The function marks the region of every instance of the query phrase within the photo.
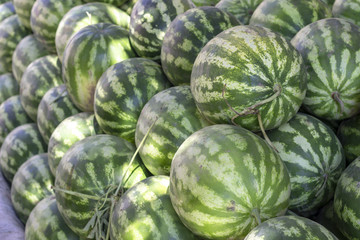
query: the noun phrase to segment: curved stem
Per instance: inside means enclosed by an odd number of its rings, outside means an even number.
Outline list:
[[[344,114],[343,113],[345,109],[344,104],[340,97],[340,93],[337,91],[336,91],[332,93],[331,96],[335,101],[339,103],[341,112],[340,113],[340,114]]]
[[[266,133],[265,129],[264,129],[260,113],[258,113],[258,120],[261,131],[264,137],[264,138],[269,145],[278,153],[279,153],[279,152],[273,144]]]
[[[318,197],[325,188],[327,183],[328,178],[328,174],[326,173],[322,176],[325,178],[323,183],[322,184],[320,188],[316,193],[315,196]]]
[[[256,220],[256,221],[258,224],[259,226],[261,223],[260,210],[257,208],[253,208],[251,214]]]

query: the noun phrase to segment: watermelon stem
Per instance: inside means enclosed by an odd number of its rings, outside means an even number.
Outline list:
[[[331,96],[335,101],[339,103],[341,111],[340,114],[343,114],[344,110],[344,104],[340,97],[340,93],[337,91],[336,91],[332,93]]]
[[[326,186],[326,185],[328,178],[328,174],[326,173],[322,176],[324,177],[324,181],[320,188],[316,193],[315,196],[318,197],[322,191]]]
[[[94,24],[92,22],[92,15],[87,11],[86,10],[87,17],[88,15],[90,25]]]
[[[261,131],[264,137],[264,138],[269,145],[278,153],[278,151],[271,141],[266,133],[265,128],[264,129],[262,121],[261,116],[259,111],[257,115],[258,116],[258,120]]]
[[[253,208],[251,214],[256,220],[256,221],[259,226],[261,223],[260,211],[259,208]]]
[[[104,200],[110,201],[105,198],[97,196],[89,195],[77,192],[67,190],[63,189],[62,189],[54,186],[50,187],[55,191],[64,192],[64,193],[72,195],[80,198],[84,198],[98,201],[102,200],[106,201]]]

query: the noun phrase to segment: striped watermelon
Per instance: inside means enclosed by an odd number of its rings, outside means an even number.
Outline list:
[[[167,239],[188,240],[197,239],[183,224],[177,215],[172,206],[168,190],[169,186],[169,176],[153,176],[141,181],[128,190],[118,201],[115,205],[114,212],[110,219],[111,225],[111,239],[133,240],[136,239],[148,240],[159,239]]]
[[[348,239],[355,240],[360,239],[360,174],[359,176],[360,168],[360,157],[358,157],[350,164],[342,174],[338,182],[335,193],[334,199],[334,203],[335,217],[337,225],[340,231]]]
[[[127,141],[118,137],[109,135],[98,135],[88,137],[74,144],[66,153],[63,157],[57,169],[55,185],[55,191],[58,208],[65,221],[70,228],[82,238],[93,238],[92,233],[93,225],[89,229],[85,228],[95,213],[95,209],[104,210],[99,206],[110,207],[110,201],[104,202],[107,192],[110,191],[110,197],[123,177],[124,177],[124,187],[129,188],[138,182],[146,178],[145,168],[140,165],[141,160],[138,156],[129,169],[125,177],[125,172],[135,151],[135,147]],[[100,200],[96,200],[67,193],[61,190],[70,191],[89,195]],[[106,213],[103,217],[104,224],[109,221],[109,217]]]
[[[268,220],[255,228],[248,234],[245,240],[305,240],[305,239],[312,240],[339,240],[336,236],[324,227],[321,225],[309,219],[303,217],[289,216],[282,216]]]
[[[12,59],[12,71],[14,75],[19,84],[21,80],[24,73],[26,69],[33,61],[49,54],[44,45],[40,42],[31,34],[21,40],[17,46],[13,54]]]
[[[79,238],[66,224],[61,216],[57,206],[56,201],[55,195],[52,195],[41,200],[36,206],[31,213],[26,223],[25,232],[25,240],[39,240],[43,239],[60,240],[79,240]]]
[[[18,169],[26,160],[35,155],[46,152],[47,147],[41,136],[39,131],[35,123],[29,123],[20,126],[11,131],[7,136],[4,141],[1,147],[0,154],[0,164],[2,172],[5,178],[10,182],[12,182],[14,176]]]
[[[346,165],[345,157],[342,146],[335,134],[331,129],[319,120],[309,115],[298,113],[288,122],[282,125],[278,128],[267,132],[269,138],[279,153],[280,157],[285,164],[290,175],[291,189],[290,204],[289,209],[299,214],[306,216],[310,215],[326,204],[333,196],[337,182]]]
[[[222,31],[235,26],[240,25],[240,23],[236,18],[224,11],[214,7],[201,7],[191,9],[177,16],[167,28],[163,41],[161,51],[161,63],[164,71],[171,83],[175,85],[179,85],[190,84],[191,74],[192,68],[195,60],[200,51],[205,45],[210,40]]]
[[[38,202],[44,198],[53,194],[53,192],[51,188],[54,183],[55,179],[50,170],[48,162],[48,158],[47,153],[42,153],[31,157],[22,164],[16,173],[13,179],[11,187],[11,199],[12,203],[17,215],[24,224],[25,224],[31,212]]]
[[[101,133],[100,129],[96,121],[94,114],[88,113],[79,113],[67,118],[60,123],[55,129],[52,134],[49,141],[48,148],[48,155],[50,168],[54,176],[56,176],[56,169],[62,158],[71,146],[77,142],[89,136],[92,136]]]
[[[260,114],[265,129],[271,129],[277,127],[291,119],[297,112],[305,96],[306,88],[306,69],[300,54],[288,42],[285,38],[263,27],[249,26],[238,26],[224,31],[208,42],[199,54],[195,61],[191,77],[191,90],[197,105],[200,110],[211,123],[235,123],[253,131],[260,129],[257,113]]]
[[[8,134],[17,127],[27,123],[31,123],[33,122],[24,109],[21,104],[20,95],[16,95],[9,98],[0,105],[0,147]]]
[[[0,75],[0,104],[2,103],[10,97],[14,96],[19,94],[19,85],[12,73],[8,73]]]
[[[331,8],[320,0],[264,0],[255,10],[250,20],[250,25],[262,26],[281,34],[290,40],[301,29],[307,25],[320,19],[332,17]]]
[[[37,116],[38,106],[40,103],[42,98],[50,88],[63,84],[61,73],[61,63],[56,55],[49,55],[38,59],[31,63],[25,71],[23,75],[22,79],[20,83],[20,92],[21,102],[25,110],[32,120],[35,121],[37,120]]]
[[[12,2],[10,1],[3,3],[0,5],[0,22],[1,22],[6,19],[6,18],[15,14],[15,10]],[[1,0],[0,2],[1,4]]]
[[[26,36],[31,32],[23,26],[20,22],[17,13],[7,18],[0,23],[0,74],[7,73],[12,71],[12,56],[18,43]]]
[[[37,116],[37,124],[40,132],[45,142],[48,143],[52,133],[59,124],[66,118],[79,113],[79,111],[72,102],[70,98],[66,89],[66,86],[63,84],[52,88],[46,92],[40,103],[38,107]]]
[[[94,95],[96,84],[103,73],[111,66],[121,61],[135,56],[130,44],[128,37],[128,31],[121,27],[113,24],[105,23],[100,23],[85,27],[75,34],[69,41],[65,49],[63,57],[63,66],[62,68],[63,78],[70,96],[75,105],[81,110],[90,112],[94,111]]]
[[[360,26],[360,1],[358,0],[336,0],[334,3],[332,10],[333,16],[336,17],[342,18],[352,22],[357,25]]]
[[[26,27],[27,29],[31,29],[30,22],[31,11],[33,6],[36,1],[37,0],[13,0],[13,2],[15,9],[16,12],[22,25]]]
[[[101,2],[110,4],[115,6],[119,6],[119,7],[124,4],[124,3],[128,1],[129,0],[83,0],[83,1],[88,3],[91,2]]]
[[[320,20],[308,25],[299,31],[291,41],[292,44],[301,54],[307,67],[309,77],[307,86],[308,88],[303,104],[305,109],[313,115],[330,120],[340,120],[351,117],[360,111],[360,45],[355,43],[360,43],[360,28],[344,19],[334,18]]]
[[[123,4],[120,6],[120,10],[121,9],[127,13],[127,14],[131,15],[132,10],[134,6],[137,1],[138,0],[129,0],[127,1]]]
[[[224,10],[230,13],[236,17],[242,24],[247,25],[248,25],[251,17],[253,13],[257,7],[263,0],[221,0],[214,6],[220,9]]]
[[[345,154],[348,165],[350,163],[359,156],[360,156],[360,128],[359,130],[360,122],[360,115],[356,115],[351,118],[343,121],[342,121],[338,129],[337,135],[344,149]]]
[[[56,31],[55,40],[57,54],[58,54],[60,61],[62,61],[65,48],[70,38],[77,32],[84,27],[92,24],[101,23],[112,23],[128,29],[129,26],[130,16],[123,11],[114,6],[108,4],[95,2],[97,3],[90,3],[78,6],[75,7],[68,11],[61,20]]]
[[[184,224],[195,234],[205,238],[214,239],[243,239],[251,229],[264,220],[285,214],[289,204],[290,190],[290,179],[285,166],[276,152],[263,139],[242,127],[220,124],[206,127],[196,132],[184,141],[174,156],[171,167],[170,180],[170,197],[175,210]]]
[[[72,8],[78,5],[82,4],[81,0],[60,0],[62,1],[54,0],[37,0],[34,4],[31,11],[31,16],[30,20],[31,28],[34,33],[34,35],[44,46],[48,51],[52,53],[56,53],[56,49],[55,42],[56,31],[61,20],[64,15]]]
[[[121,137],[131,142],[134,142],[136,125],[139,116],[144,105],[157,93],[171,86],[170,85],[160,65],[153,61],[148,59],[138,58],[132,58],[123,61],[112,66],[102,75],[96,87],[95,96],[94,110],[96,118],[100,126],[105,133]]]
[[[174,20],[176,16],[184,12],[189,9],[194,7],[194,4],[189,0],[138,0],[132,9],[130,21],[130,41],[137,54],[141,57],[155,59],[155,60],[160,59],[161,49],[162,44],[165,33],[172,20]]]
[[[193,133],[209,125],[201,115],[196,106],[189,86],[177,86],[162,91],[151,98],[146,104],[142,110],[136,126],[135,141],[138,147],[152,124],[156,121],[142,146],[138,152],[144,164],[153,175],[170,175],[171,162],[175,153],[182,143]]]

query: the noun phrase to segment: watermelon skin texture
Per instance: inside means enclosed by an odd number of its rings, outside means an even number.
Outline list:
[[[232,123],[232,118],[234,123],[252,131],[260,130],[257,112],[259,112],[265,129],[275,128],[291,119],[299,109],[305,96],[307,79],[305,66],[299,53],[288,42],[285,38],[263,27],[249,26],[237,26],[224,31],[208,42],[200,52],[195,61],[191,77],[191,90],[198,108],[207,119],[213,124]],[[247,112],[247,109],[270,98],[274,99],[261,105],[242,116],[237,115]]]
[[[31,15],[31,11],[33,6],[36,1],[37,0],[13,0],[13,4],[16,12],[22,25],[26,27],[27,29],[31,30],[30,19]]]
[[[332,10],[333,16],[337,18],[342,18],[352,22],[357,25],[360,26],[360,1],[358,0],[336,0],[333,5]]]
[[[330,18],[328,19],[323,19],[308,25],[299,31],[291,41],[292,44],[301,54],[307,67],[307,72],[309,76],[307,85],[308,89],[303,104],[304,108],[310,113],[315,116],[329,120],[341,120],[356,115],[360,110],[360,45],[351,43],[356,43],[360,42],[360,28],[354,24],[345,20],[337,18]],[[343,103],[343,107],[339,102],[337,98]]]
[[[285,36],[290,41],[298,31],[307,25],[320,19],[332,17],[331,8],[326,4],[318,0],[264,0],[255,10],[250,20],[250,25],[262,26],[270,29]]]
[[[111,239],[120,239],[127,240],[140,239],[144,240],[161,239],[193,240],[197,239],[182,223],[172,206],[168,190],[170,181],[168,176],[153,176],[145,179],[131,187],[119,200],[115,205],[114,211],[111,217]]]
[[[0,74],[12,72],[12,56],[18,43],[31,32],[23,26],[20,22],[17,13],[7,18],[0,23]]]
[[[22,164],[14,176],[13,181],[11,187],[11,199],[12,203],[17,215],[25,225],[30,214],[33,209],[42,199],[46,197],[54,194],[51,188],[54,184],[55,179],[50,170],[48,162],[48,158],[47,153],[43,153],[31,157]]]
[[[93,196],[104,197],[109,186],[117,186],[120,182],[136,149],[134,145],[125,140],[115,136],[101,134],[88,137],[74,144],[66,153],[63,157],[57,169],[56,175],[55,186],[58,188],[90,195]],[[56,190],[55,193],[58,207],[60,212],[68,226],[77,234],[82,238],[87,238],[92,229],[86,230],[85,227],[95,212],[96,206],[104,201],[98,201],[86,198],[82,198]],[[140,166],[141,160],[138,156],[129,169],[125,178],[125,182],[124,187],[127,189],[148,176],[144,166]],[[109,208],[111,202],[107,202]]]
[[[139,151],[139,154],[146,168],[154,175],[170,175],[171,162],[177,150],[184,141],[193,133],[209,125],[209,124],[201,115],[195,104],[193,97],[190,90],[190,86],[177,86],[162,91],[152,97],[146,104],[142,110],[136,126],[135,138],[136,146],[140,144],[152,124],[155,122],[145,141]]]
[[[201,7],[191,9],[177,16],[168,27],[163,40],[161,51],[161,62],[163,69],[169,80],[174,85],[190,85],[191,73],[195,59],[200,51],[205,45],[211,39],[221,32],[235,26],[240,25],[240,22],[234,17],[226,12],[215,7]]]
[[[92,2],[101,2],[109,4],[120,7],[129,0],[84,0],[82,1],[87,3]]]
[[[55,194],[45,198],[38,203],[31,213],[26,223],[25,230],[25,240],[39,240],[43,239],[60,240],[79,240],[80,238],[67,226],[60,213],[57,206],[56,201]]]
[[[214,6],[216,7],[223,10],[228,12],[237,18],[241,23],[241,24],[248,25],[251,17],[253,13],[258,6],[263,0],[221,0]]]
[[[3,143],[1,147],[0,154],[0,164],[2,172],[5,178],[11,183],[15,174],[19,168],[26,160],[35,155],[46,152],[47,146],[43,140],[37,127],[36,123],[29,123],[20,126],[16,128],[8,134]]]
[[[156,60],[160,60],[161,48],[165,33],[168,27],[171,23],[179,14],[183,13],[189,9],[195,7],[193,3],[189,0],[138,0],[134,6],[130,18],[129,36],[132,46],[136,52],[141,57]]]
[[[276,152],[262,138],[247,130],[237,126],[220,124],[206,127],[196,132],[186,139],[175,154],[171,165],[170,180],[170,197],[175,210],[184,224],[195,234],[206,239],[243,239],[250,230],[256,226],[258,222],[254,216],[258,216],[261,221],[278,216],[284,215],[289,205],[290,193],[290,179],[285,166]]]
[[[343,148],[340,142],[333,131],[327,126],[319,120],[309,115],[298,113],[288,122],[282,125],[278,128],[267,132],[267,134],[286,166],[290,176],[291,186],[290,204],[289,209],[301,215],[308,216],[315,212],[332,198],[334,194],[337,182],[341,174],[345,169],[346,163]]]
[[[360,115],[356,115],[352,117],[341,122],[337,132],[337,135],[344,149],[345,154],[348,165],[349,164],[353,161],[359,156],[360,156],[360,132],[359,128],[360,124]]]
[[[359,174],[360,168],[360,156],[348,166],[342,174],[338,182],[335,193],[334,200],[335,219],[338,227],[340,231],[347,239],[352,240],[356,240],[360,239],[360,198],[360,178]]]
[[[336,236],[324,227],[321,225],[309,219],[303,217],[289,216],[281,216],[266,221],[255,228],[246,236],[245,240],[302,240],[306,239],[317,240],[339,240]]]
[[[15,14],[15,10],[12,2],[11,1],[7,1],[3,3],[0,0],[0,22],[1,22],[6,19],[6,18]]]
[[[104,3],[97,2],[95,3],[89,3],[81,5],[74,7],[67,12],[61,20],[56,31],[55,40],[56,50],[58,55],[61,62],[63,61],[63,56],[65,48],[70,38],[76,33],[83,28],[89,25],[100,23],[110,23],[118,25],[126,29],[129,29],[130,16],[123,11],[112,5]],[[88,16],[91,15],[91,18]]]
[[[159,64],[151,60],[142,58],[131,58],[118,63],[110,67],[101,77],[96,87],[95,94],[94,108],[95,116],[99,125],[104,132],[111,135],[116,135],[134,143],[136,125],[142,109],[147,102],[157,93],[171,86],[170,82],[168,81]]]
[[[0,75],[0,104],[7,100],[7,99],[11,97],[19,94],[19,85],[14,76],[12,73],[7,73]]]

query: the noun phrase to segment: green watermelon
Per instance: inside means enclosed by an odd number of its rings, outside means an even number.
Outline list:
[[[66,46],[70,38],[77,32],[83,28],[89,25],[99,23],[112,23],[128,29],[129,27],[130,16],[123,11],[114,6],[108,4],[96,2],[97,3],[90,3],[74,7],[66,13],[60,22],[56,31],[55,39],[56,49],[58,55],[61,62],[63,59],[63,54]]]
[[[14,96],[19,94],[19,85],[14,76],[12,73],[7,73],[0,75],[0,104],[2,103],[10,97]]]
[[[12,2],[10,1],[3,3],[0,5],[0,22],[1,22],[6,19],[6,18],[15,14],[15,10]]]
[[[131,58],[118,63],[110,67],[101,77],[96,87],[95,94],[94,108],[95,116],[100,126],[105,133],[121,137],[131,142],[134,142],[136,125],[139,116],[144,105],[157,93],[171,86],[170,85],[160,65],[153,61],[148,59],[138,58]]]
[[[251,26],[237,26],[224,31],[209,41],[201,51],[195,61],[191,77],[191,90],[198,108],[211,123],[233,123],[244,127],[252,131],[260,130],[258,118],[259,113],[265,130],[275,128],[291,119],[297,112],[305,96],[307,79],[305,66],[299,53],[289,43],[285,38],[263,27]]]
[[[269,138],[279,154],[286,166],[290,176],[291,188],[290,204],[289,209],[301,215],[308,216],[315,212],[329,201],[333,197],[337,182],[345,168],[346,164],[344,153],[342,146],[335,134],[329,127],[319,120],[307,114],[298,113],[288,122],[282,125],[278,128],[267,132]]]
[[[130,21],[130,40],[132,45],[136,52],[140,57],[149,58],[156,60],[160,59],[161,49],[162,44],[165,33],[168,27],[175,17],[191,8],[195,7],[191,0],[138,0],[132,9]]]
[[[129,0],[127,1],[123,4],[120,6],[120,10],[121,9],[127,13],[127,14],[131,15],[132,10],[135,4],[138,0]]]
[[[169,80],[173,85],[189,85],[190,83],[192,67],[197,56],[206,43],[222,31],[235,26],[240,25],[240,22],[234,17],[226,12],[215,7],[200,7],[188,10],[175,18],[167,28],[163,41],[161,51],[161,61],[162,67]]]
[[[7,73],[12,71],[12,56],[18,43],[26,36],[31,32],[23,26],[20,22],[17,13],[7,18],[0,23],[0,74]]]
[[[274,149],[258,136],[251,132],[238,126],[219,124],[206,127],[196,132],[184,141],[175,154],[171,164],[170,181],[170,197],[175,210],[184,224],[195,234],[207,239],[242,239],[253,228],[262,221],[274,217],[284,215],[289,205],[290,189],[290,181],[288,173],[284,164]]]
[[[209,6],[214,6],[221,0],[192,0],[192,1],[195,5],[196,7]]]
[[[57,86],[52,88],[48,90],[42,99],[38,107],[37,118],[37,124],[40,132],[45,142],[48,143],[52,133],[59,124],[66,118],[79,113],[79,111],[72,102],[69,96],[64,84]]]
[[[138,156],[130,167],[129,163],[136,150],[134,145],[123,139],[115,136],[107,135],[96,135],[85,138],[74,144],[66,153],[63,157],[57,169],[55,184],[55,191],[57,203],[60,212],[68,226],[77,234],[82,238],[93,238],[97,235],[93,234],[94,227],[91,223],[92,216],[97,213],[96,210],[101,211],[110,206],[111,202],[102,200],[107,196],[111,197],[124,176],[124,187],[127,189],[131,187],[136,183],[146,178],[147,174],[144,167],[141,166],[141,160]],[[109,216],[105,213],[102,220],[105,233]],[[78,196],[69,193],[69,191],[90,196],[90,198]],[[126,171],[129,166],[129,171]]]
[[[170,181],[168,176],[153,176],[139,182],[129,189],[116,203],[113,214],[110,219],[111,227],[111,239],[116,239],[129,240],[140,239],[144,240],[163,239],[192,240],[197,239],[183,224],[174,210],[172,206],[168,190]]]
[[[33,123],[32,119],[28,116],[24,108],[22,107],[20,97],[19,95],[16,95],[9,98],[0,105],[0,147],[8,134],[17,127],[27,123]]]
[[[11,199],[12,203],[17,215],[24,224],[25,224],[31,212],[38,202],[44,198],[53,194],[51,187],[53,186],[55,179],[50,170],[48,162],[48,157],[46,152],[41,154],[35,155],[30,158],[23,163],[17,171],[13,179],[11,187]]]
[[[32,31],[34,32],[34,36],[41,42],[48,51],[52,53],[56,53],[56,49],[55,42],[56,31],[61,20],[64,15],[72,8],[78,5],[82,4],[81,0],[37,0],[34,4],[31,11],[31,17],[30,22]]]
[[[216,7],[223,10],[228,12],[236,17],[241,23],[245,25],[249,24],[250,19],[253,13],[258,6],[263,0],[221,0],[214,6]]]
[[[359,130],[360,122],[360,115],[356,115],[347,120],[342,121],[338,129],[337,134],[338,137],[344,149],[345,154],[348,165],[349,164],[360,155],[360,128]]]
[[[350,164],[342,174],[338,182],[335,193],[334,200],[335,220],[339,230],[347,239],[352,240],[356,240],[360,239],[360,173],[360,157],[358,157]]]
[[[103,73],[111,66],[121,61],[135,56],[130,44],[128,37],[128,31],[121,27],[113,24],[105,23],[99,23],[85,27],[75,34],[69,41],[65,49],[63,57],[63,68],[62,66],[63,80],[66,85],[69,95],[74,103],[80,110],[90,112],[94,111],[94,95],[96,84]]]
[[[55,195],[52,195],[41,200],[36,206],[31,213],[26,223],[25,232],[25,240],[41,240],[45,239],[58,240],[79,240],[79,238],[66,224],[61,216],[57,206],[56,201]]]
[[[115,6],[119,6],[119,7],[123,5],[124,3],[128,1],[129,0],[84,0],[82,1],[87,3],[92,2],[101,2],[110,4]]]
[[[28,66],[23,75],[22,79],[20,83],[20,92],[21,102],[25,110],[32,120],[35,121],[37,120],[37,115],[38,107],[40,103],[42,98],[50,88],[63,84],[61,73],[61,63],[56,55],[49,55],[38,59],[33,62]]]
[[[336,0],[332,8],[332,12],[335,18],[336,17],[343,18],[348,20],[359,26],[360,26],[360,1],[358,0]]]
[[[303,217],[295,216],[281,216],[266,221],[255,228],[246,236],[245,240],[305,240],[339,240],[336,236],[324,227],[321,225],[309,219]]]
[[[136,144],[138,147],[151,126],[155,122],[145,141],[139,151],[139,154],[144,164],[153,175],[170,175],[171,162],[175,153],[182,143],[194,132],[201,129],[209,124],[201,115],[196,106],[189,86],[177,86],[161,91],[150,99],[146,104],[142,110],[136,126],[135,139]]]
[[[7,136],[4,141],[1,147],[0,154],[0,164],[2,172],[5,178],[10,182],[12,182],[14,176],[17,171],[22,164],[31,157],[38,154],[46,152],[47,147],[41,136],[41,135],[35,123],[29,123],[20,126],[11,131]]]
[[[37,0],[13,0],[13,2],[15,9],[16,12],[22,25],[26,27],[27,29],[31,29],[30,23],[31,11],[33,6],[36,1]]]
[[[12,71],[14,75],[19,84],[21,80],[24,73],[26,69],[33,61],[49,54],[44,45],[35,38],[34,35],[29,35],[21,40],[17,46],[13,54],[12,59]]]

